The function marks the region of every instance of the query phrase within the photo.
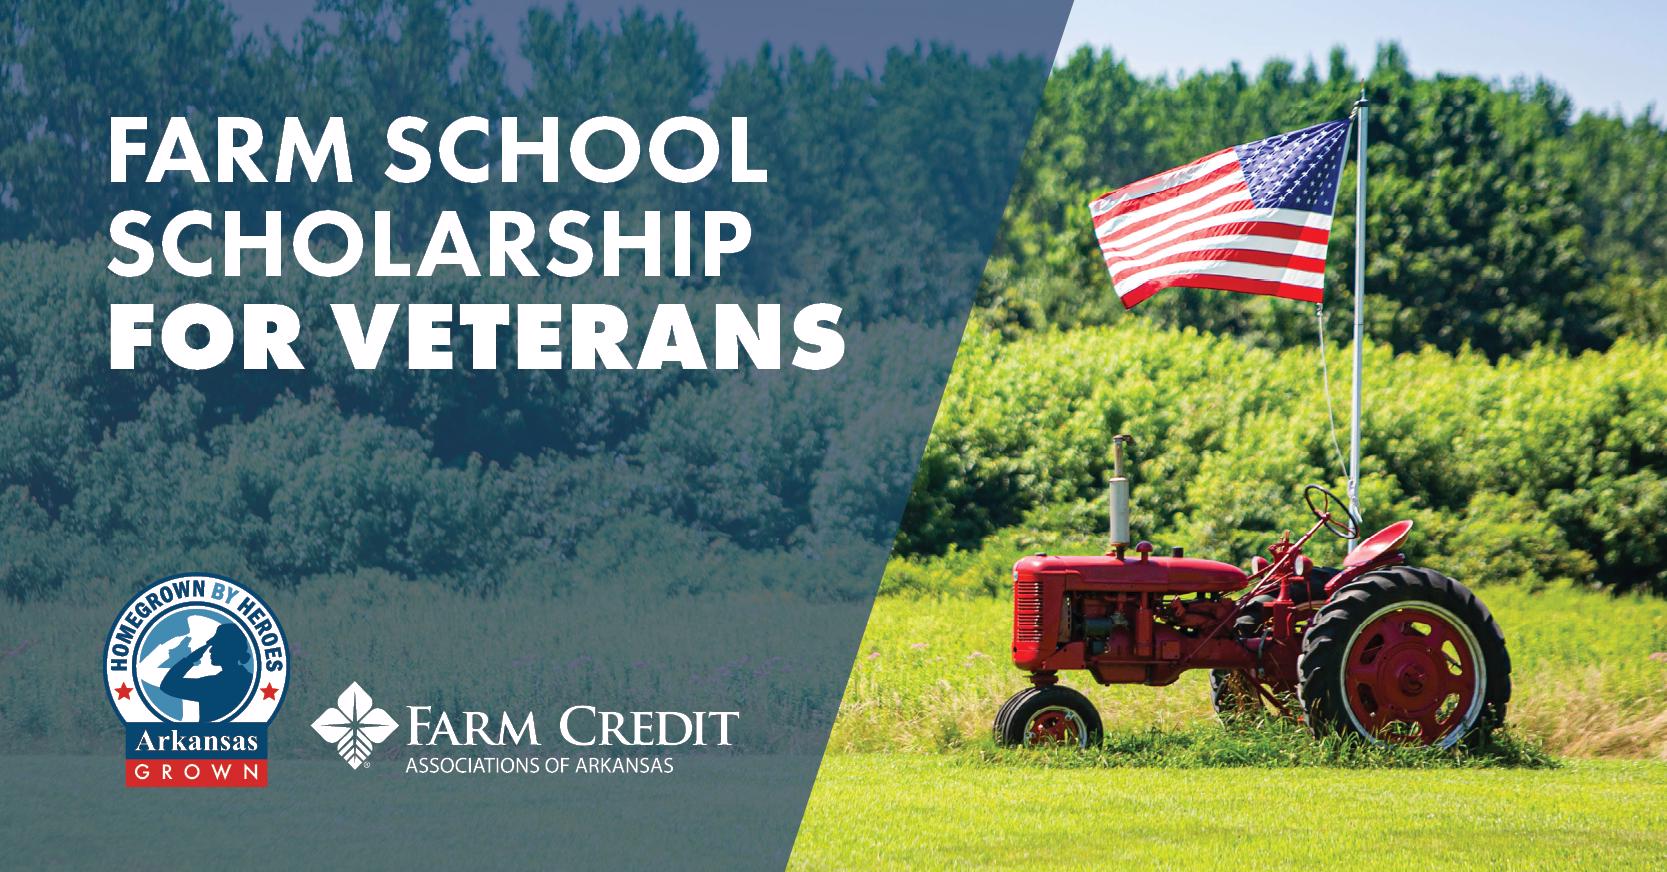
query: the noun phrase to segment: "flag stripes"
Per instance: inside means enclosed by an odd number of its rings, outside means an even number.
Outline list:
[[[1120,301],[1129,308],[1167,287],[1193,287],[1282,297],[1317,303],[1322,299],[1325,259],[1348,122],[1332,122],[1213,153],[1188,164],[1127,185],[1097,198],[1090,206],[1096,237]]]

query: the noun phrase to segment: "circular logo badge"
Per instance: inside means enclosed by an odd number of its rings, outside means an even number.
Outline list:
[[[282,703],[288,677],[287,644],[278,620],[260,598],[233,580],[212,575],[188,574],[158,580],[140,591],[125,605],[113,625],[105,647],[105,670],[109,699],[123,723],[225,724],[270,722]]]

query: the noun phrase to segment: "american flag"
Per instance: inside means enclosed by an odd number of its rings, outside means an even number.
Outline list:
[[[1274,296],[1316,303],[1322,302],[1325,257],[1350,121],[1325,123],[1227,149],[1104,194],[1090,204],[1097,239],[1121,302],[1128,309],[1168,287],[1202,288]]]

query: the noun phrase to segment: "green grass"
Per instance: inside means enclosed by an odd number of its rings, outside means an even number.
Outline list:
[[[1503,628],[1513,662],[1514,693],[1510,711],[1511,731],[1524,743],[1559,755],[1667,758],[1667,655],[1651,657],[1667,650],[1667,601],[1646,597],[1622,597],[1562,587],[1535,593],[1500,585],[1478,591]],[[831,749],[849,752],[974,752],[985,741],[993,714],[1006,697],[1025,686],[1024,676],[1008,660],[1009,604],[992,597],[882,596],[877,602],[856,660],[833,735]],[[1103,714],[1109,742],[1158,743],[1229,740],[1209,709],[1205,672],[1192,672],[1170,687],[1119,686],[1101,689],[1070,673],[1061,680],[1087,693]],[[1275,757],[1294,744],[1278,741]]]
[[[1108,769],[991,765],[964,755],[842,754],[826,757],[796,843],[790,869],[1017,869],[1021,868],[1291,870],[1649,869],[1667,865],[1667,764],[1627,761],[1577,761],[1553,770],[1465,769],[1410,771],[1399,769]]]
[[[1337,735],[1316,739],[1299,724],[1281,719],[1266,719],[1226,729],[1211,721],[1179,729],[1121,729],[1110,732],[1099,747],[1086,750],[1076,748],[1030,749],[996,747],[993,738],[948,753],[991,765],[1059,769],[1149,767],[1161,768],[1294,767],[1430,769],[1437,768],[1554,768],[1561,764],[1536,743],[1507,732],[1496,733],[1486,745],[1462,752],[1407,745],[1376,746]]]
[[[1556,588],[1534,593],[1510,586],[1480,590],[1504,630],[1515,667],[1510,727],[1490,752],[1467,755],[1404,748],[1376,749],[1337,739],[1316,742],[1294,723],[1227,729],[1210,712],[1203,672],[1190,673],[1172,687],[1096,687],[1074,674],[1061,677],[1093,698],[1107,726],[1106,744],[1098,751],[997,749],[988,726],[1001,701],[1026,683],[1008,659],[1009,604],[989,596],[882,596],[876,603],[793,854],[792,868],[1017,868],[1356,869],[1667,869],[1667,661],[1650,655],[1667,650],[1667,601]],[[912,584],[970,570],[951,561],[911,562]]]

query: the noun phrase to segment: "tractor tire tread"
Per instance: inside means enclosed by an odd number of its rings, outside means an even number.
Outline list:
[[[1058,684],[1026,688],[1013,695],[999,710],[994,726],[996,744],[1007,746],[1023,746],[1025,727],[1032,713],[1048,706],[1063,706],[1071,709],[1080,717],[1086,730],[1082,745],[1089,748],[1097,747],[1103,739],[1103,723],[1093,703],[1078,691]]]
[[[1337,676],[1347,652],[1343,650],[1352,632],[1375,610],[1399,602],[1422,601],[1440,605],[1461,619],[1476,637],[1486,668],[1482,713],[1461,740],[1468,745],[1484,742],[1493,729],[1503,725],[1511,692],[1509,656],[1503,634],[1489,610],[1471,590],[1455,580],[1425,567],[1394,566],[1370,571],[1336,591],[1316,615],[1305,633],[1298,661],[1298,696],[1309,728],[1317,736],[1350,731]]]
[[[1037,690],[1034,685],[1023,689],[1012,695],[1005,701],[996,714],[993,725],[993,730],[999,741],[1004,729],[1005,720],[1012,708]]]

